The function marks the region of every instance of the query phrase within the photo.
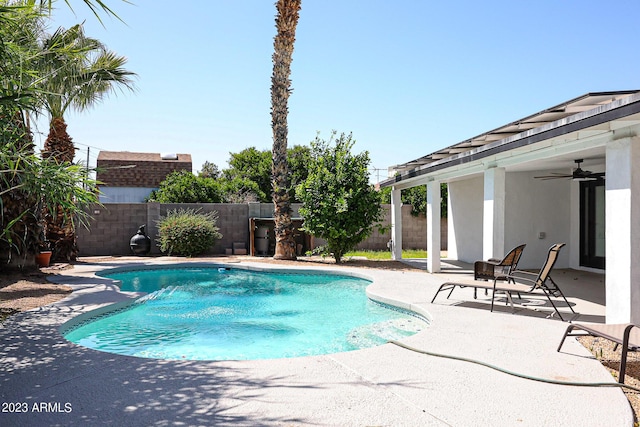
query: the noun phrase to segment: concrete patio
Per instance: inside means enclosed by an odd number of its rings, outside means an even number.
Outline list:
[[[58,331],[60,325],[81,313],[130,298],[109,281],[95,276],[94,272],[115,266],[135,263],[160,264],[177,261],[166,258],[123,258],[114,262],[87,259],[52,279],[70,285],[75,291],[61,302],[10,317],[1,327],[0,379],[2,403],[26,403],[27,413],[0,412],[0,424],[13,426],[72,425],[100,424],[126,426],[205,425],[505,425],[632,426],[633,413],[623,392],[617,387],[600,388],[556,385],[519,378],[472,363],[421,354],[391,344],[345,353],[290,359],[221,362],[142,359],[99,352],[67,342]],[[439,285],[448,277],[466,274],[465,266],[447,263],[441,274],[431,275],[418,269],[406,270],[338,268],[372,278],[369,296],[426,314],[432,323],[425,330],[404,340],[404,344],[432,352],[483,361],[518,373],[548,379],[575,382],[615,382],[611,375],[573,338],[567,340],[561,353],[555,351],[567,323],[545,318],[551,310],[532,298],[528,308],[519,308],[514,315],[502,302],[492,314],[483,292],[476,301],[470,288],[455,291],[450,300],[440,295],[434,304],[429,303]],[[581,321],[603,321],[604,276],[560,269],[552,275],[564,291]],[[268,268],[283,268],[242,259],[240,265]],[[325,268],[300,263],[300,268],[317,271]]]

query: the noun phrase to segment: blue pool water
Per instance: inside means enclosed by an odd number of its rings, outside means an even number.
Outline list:
[[[366,297],[365,290],[370,281],[348,276],[274,272],[265,273],[238,269],[196,268],[143,270],[104,275],[122,281],[122,290],[149,293],[121,311],[95,318],[65,333],[67,339],[80,345],[107,352],[150,358],[202,360],[240,360],[293,357],[333,353],[380,345],[390,339],[401,339],[420,330],[427,325],[422,319],[375,303]]]

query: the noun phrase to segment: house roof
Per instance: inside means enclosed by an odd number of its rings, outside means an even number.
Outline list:
[[[164,179],[171,173],[175,171],[192,171],[192,160],[190,154],[178,154],[172,153],[165,155],[158,153],[150,153],[101,151],[98,156],[97,163],[97,180],[101,182],[101,186],[120,187],[130,187],[157,188]]]
[[[98,158],[99,161],[130,161],[143,162],[148,161],[159,162],[163,161],[172,162],[185,162],[192,163],[191,154],[177,154],[177,160],[162,160],[162,153],[146,153],[122,151],[100,151]]]
[[[389,171],[397,175],[380,183],[381,187],[389,186],[408,178],[412,178],[456,164],[460,164],[543,140],[564,133],[568,133],[610,120],[626,116],[640,112],[640,90],[601,92],[589,93],[492,130],[408,162],[389,167]]]

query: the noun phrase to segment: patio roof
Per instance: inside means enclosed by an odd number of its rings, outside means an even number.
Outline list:
[[[389,171],[397,175],[380,183],[381,187],[389,186],[404,180],[429,173],[449,166],[468,162],[533,143],[600,124],[634,114],[640,113],[640,90],[600,92],[586,94],[474,137],[408,162],[389,167]]]

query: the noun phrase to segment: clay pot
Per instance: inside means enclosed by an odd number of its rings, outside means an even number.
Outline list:
[[[35,255],[35,261],[38,267],[47,267],[50,265],[50,261],[52,253],[51,251],[43,251]]]

